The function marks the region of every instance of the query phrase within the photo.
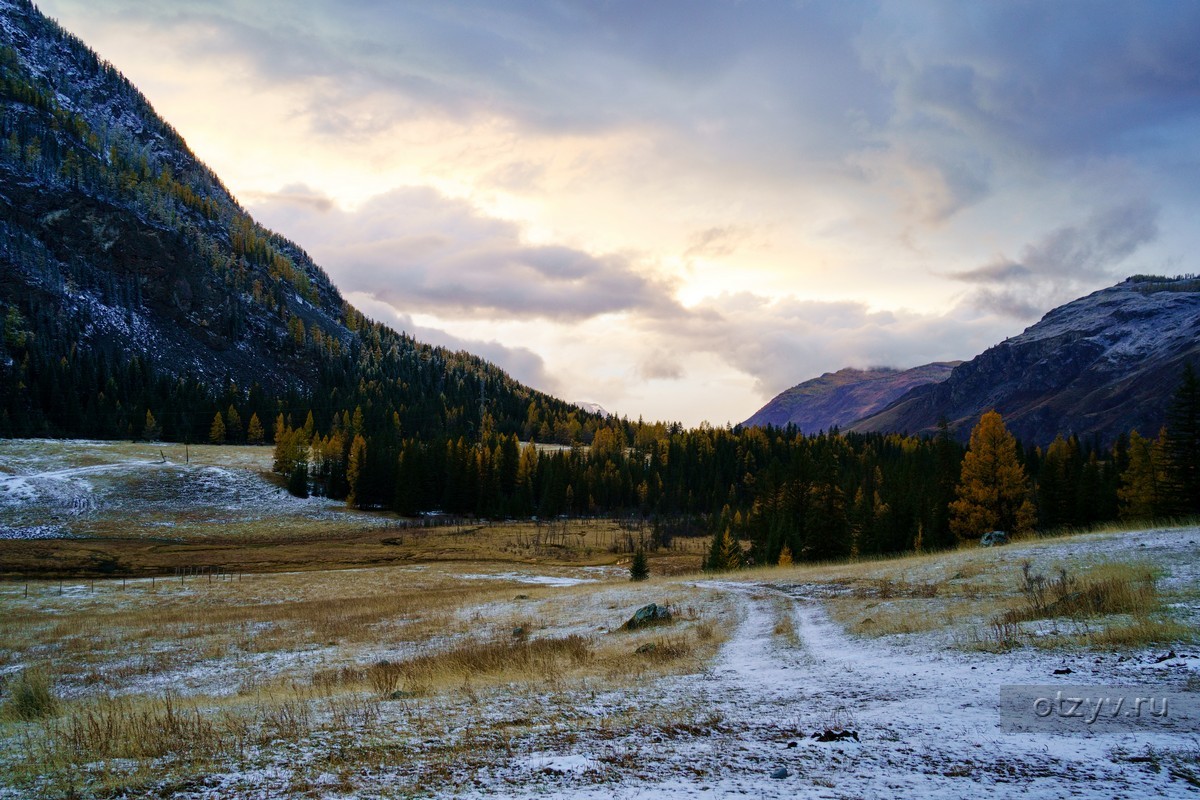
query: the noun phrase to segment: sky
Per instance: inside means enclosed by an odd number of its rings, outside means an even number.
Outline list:
[[[732,0],[42,0],[39,6],[128,76],[259,221],[303,246],[361,311],[425,341],[475,351],[535,388],[634,418],[737,424],[789,385],[844,367],[910,367],[938,360],[967,359],[1034,323],[1050,308],[1138,273],[1173,275],[1200,271],[1200,2],[895,2]]]

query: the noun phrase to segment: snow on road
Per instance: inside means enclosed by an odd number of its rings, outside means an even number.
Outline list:
[[[706,581],[700,586],[727,593],[738,601],[740,621],[707,673],[664,680],[646,691],[685,706],[707,708],[715,721],[708,735],[663,742],[625,742],[645,759],[643,767],[614,781],[600,770],[566,770],[548,780],[537,774],[515,795],[587,798],[782,797],[847,798],[878,797],[964,798],[1195,797],[1197,789],[1158,764],[1154,754],[1200,748],[1196,737],[1145,731],[1092,735],[1006,733],[1001,727],[997,701],[1002,684],[1129,684],[1128,661],[1088,654],[1089,669],[1079,668],[1070,677],[1053,675],[1065,656],[1031,649],[1001,654],[938,650],[928,637],[913,637],[907,646],[848,636],[801,587]],[[571,753],[536,753],[512,768],[574,757],[591,764],[601,742],[589,743],[585,732]],[[830,729],[855,731],[859,741],[818,742],[811,735]],[[1152,659],[1143,659],[1142,681],[1153,681]],[[778,630],[790,618],[797,636],[790,640]],[[512,794],[513,774],[504,789]]]

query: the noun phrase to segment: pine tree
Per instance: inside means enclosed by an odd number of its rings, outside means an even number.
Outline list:
[[[741,568],[744,564],[744,560],[741,546],[729,527],[725,527],[722,532],[715,534],[704,568],[709,571],[727,571]]]
[[[638,548],[633,557],[630,568],[630,581],[642,581],[648,579],[649,573],[648,559],[643,549]]]
[[[219,445],[225,443],[226,437],[226,429],[224,421],[220,412],[217,412],[210,427],[209,438],[210,443]]]
[[[950,506],[952,530],[961,538],[978,538],[987,531],[1023,532],[1033,528],[1035,515],[1025,470],[1020,460],[1015,439],[1004,425],[1001,415],[993,410],[983,415],[971,434],[969,448],[963,461],[960,482],[956,490],[957,498]]]
[[[306,498],[309,496],[307,462],[297,462],[291,471],[288,483],[288,492],[297,497]]]
[[[1173,397],[1167,414],[1165,449],[1168,498],[1171,513],[1188,515],[1200,513],[1200,383],[1190,362],[1184,369],[1181,383]]]

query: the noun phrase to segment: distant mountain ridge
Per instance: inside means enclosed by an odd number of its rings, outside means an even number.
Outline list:
[[[748,426],[797,426],[803,433],[814,433],[847,426],[882,409],[914,387],[944,381],[961,361],[933,363],[905,370],[882,367],[867,369],[847,368],[803,382],[779,394],[742,424]]]
[[[1168,404],[1187,362],[1200,366],[1200,280],[1193,276],[1178,277],[1136,276],[1051,310],[1033,326],[955,368],[943,382],[916,387],[884,408],[854,423],[849,430],[933,433],[943,417],[957,437],[964,440],[982,413],[993,408],[1003,415],[1006,425],[1027,444],[1045,445],[1059,435],[1097,436],[1106,443],[1132,428],[1153,436],[1164,423]]]

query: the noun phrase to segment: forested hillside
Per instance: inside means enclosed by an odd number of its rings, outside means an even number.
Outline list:
[[[128,80],[24,0],[0,2],[0,305],[5,325],[0,350],[0,436],[160,437],[201,442],[209,437],[214,415],[221,412],[227,440],[255,439],[249,423],[256,416],[268,440],[277,413],[295,415],[301,424],[310,410],[324,429],[337,414],[359,410],[369,427],[434,435],[477,435],[484,413],[500,431],[578,442],[599,418],[520,385],[497,368],[469,354],[430,347],[365,318],[348,304],[301,248],[255,223]]]

